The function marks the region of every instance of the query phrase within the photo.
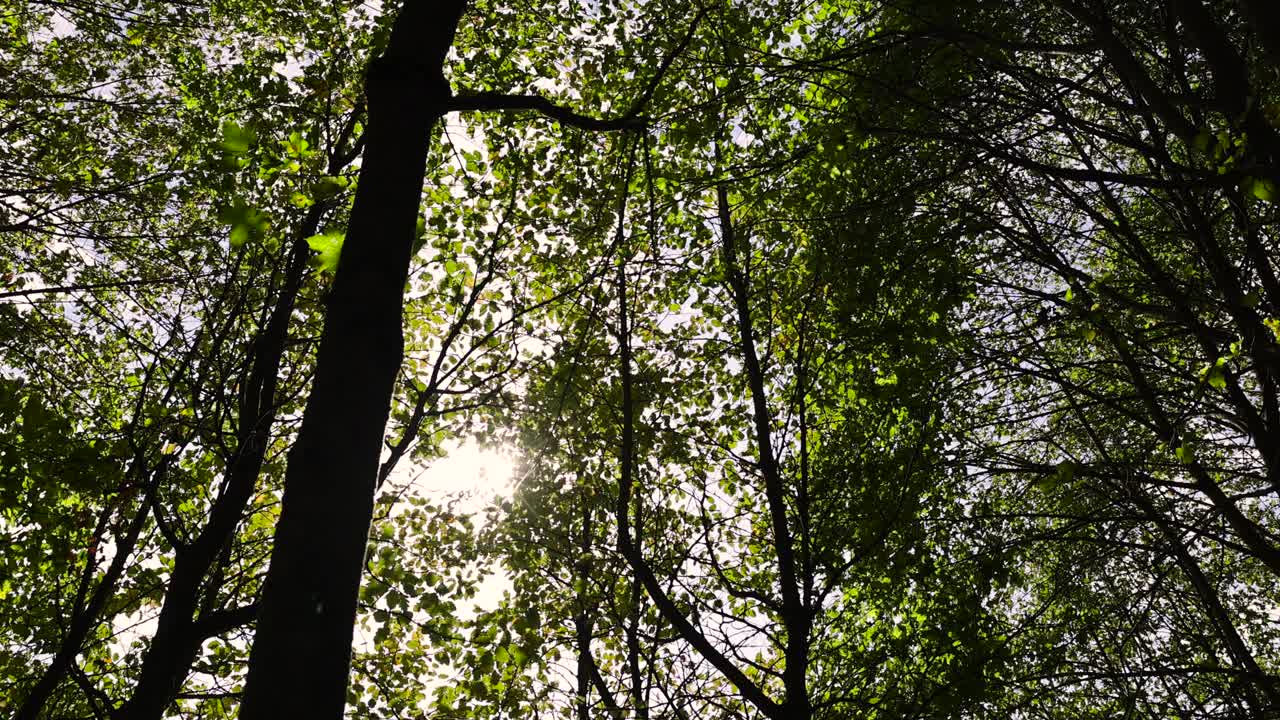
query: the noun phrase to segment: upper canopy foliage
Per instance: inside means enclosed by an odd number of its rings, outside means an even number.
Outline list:
[[[386,430],[346,708],[349,717],[865,718],[1268,718],[1280,707],[1280,269],[1280,59],[1275,10],[1267,0],[861,2],[478,0],[469,4],[443,69],[454,96],[429,152],[404,308],[405,349]],[[365,156],[365,69],[386,46],[398,4],[0,0],[0,712],[24,718],[231,717],[240,697],[287,464],[316,371],[315,354]],[[519,455],[514,492],[475,515],[420,491],[411,477],[467,438],[504,446]]]

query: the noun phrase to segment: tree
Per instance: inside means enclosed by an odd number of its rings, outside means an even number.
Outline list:
[[[385,52],[371,63],[365,88],[369,114],[361,173],[343,252],[327,303],[314,383],[290,459],[271,566],[266,579],[241,713],[245,717],[272,717],[299,710],[324,717],[338,717],[344,704],[351,638],[382,437],[403,352],[401,312],[428,149],[434,123],[455,107],[442,68],[467,3],[460,0],[436,8],[412,1],[402,7],[392,27]],[[534,97],[473,97],[480,108],[545,108],[563,122],[579,117]],[[617,122],[580,121],[595,130],[631,127],[644,103],[645,97]]]
[[[313,173],[337,172],[352,158],[345,144],[353,128],[342,109],[319,111],[333,97],[304,99],[299,106],[320,119],[289,135],[284,153],[273,143],[257,143],[252,125],[221,120],[223,103],[238,101],[244,82],[277,58],[271,52],[251,56],[231,74],[190,65],[200,13],[138,6],[127,17],[138,22],[126,32],[111,19],[74,9],[57,16],[74,34],[38,42],[31,37],[50,16],[32,12],[31,27],[9,25],[17,38],[48,52],[42,69],[54,78],[50,93],[15,94],[14,148],[65,120],[58,111],[41,116],[39,102],[94,110],[49,161],[30,165],[32,173],[51,173],[53,182],[11,192],[8,207],[47,209],[9,228],[20,288],[8,293],[20,323],[26,305],[64,328],[78,350],[49,353],[51,338],[26,338],[26,361],[7,366],[33,394],[78,396],[77,423],[62,431],[88,438],[109,463],[129,463],[124,473],[105,473],[73,495],[39,497],[51,488],[19,473],[11,478],[35,504],[75,511],[7,516],[18,528],[35,519],[34,539],[60,535],[59,526],[99,518],[67,552],[71,568],[33,554],[26,570],[53,578],[52,598],[64,592],[63,577],[76,578],[75,599],[49,611],[47,630],[31,637],[34,657],[50,650],[53,657],[27,691],[21,675],[12,694],[21,717],[35,716],[47,703],[80,703],[87,713],[114,711],[120,685],[95,686],[95,679],[121,657],[113,625],[163,600],[163,621],[147,650],[128,713],[159,716],[176,693],[203,641],[232,631],[252,620],[253,587],[235,575],[238,563],[252,562],[257,552],[234,542],[255,530],[240,523],[270,511],[263,495],[253,496],[260,470],[274,452],[271,422],[299,391],[299,378],[281,367],[299,369],[299,347],[288,343],[286,324],[297,308],[308,251],[305,241],[335,204],[333,197],[312,198],[296,189]],[[161,100],[147,84],[147,60],[171,68],[184,94]],[[265,98],[284,94],[280,78],[254,89]],[[176,554],[169,585],[161,585],[166,551]],[[265,177],[284,180],[266,192],[254,182]],[[63,297],[79,299],[67,312],[58,312]],[[305,148],[325,141],[327,158]],[[60,181],[69,162],[76,181]],[[104,85],[59,92],[93,80]],[[272,232],[268,212],[284,227]],[[156,142],[177,127],[171,143]],[[269,101],[259,117],[276,112]]]
[[[125,0],[107,5],[33,2],[0,9],[0,420],[0,707],[25,718],[263,714],[613,717],[1269,717],[1276,703],[1276,348],[1277,53],[1264,2],[966,2],[592,3],[299,4]],[[520,447],[520,488],[478,515],[417,492],[410,475],[467,437]],[[510,584],[505,597],[468,609],[491,581]]]
[[[971,189],[961,194],[977,235],[995,241],[981,277],[985,360],[974,368],[988,385],[995,436],[985,454],[997,488],[1017,476],[1028,477],[1034,500],[1009,488],[992,496],[991,517],[1023,516],[1032,554],[1050,544],[1055,562],[1041,571],[1041,617],[1052,616],[1059,600],[1100,611],[1081,618],[1068,611],[1054,620],[1094,639],[1050,655],[1049,667],[1031,677],[1052,678],[1080,694],[1060,694],[1080,712],[1219,712],[1262,716],[1275,701],[1264,630],[1231,597],[1270,571],[1272,544],[1253,499],[1267,492],[1271,390],[1266,291],[1272,269],[1268,246],[1271,125],[1241,98],[1266,95],[1269,73],[1256,55],[1250,68],[1235,42],[1252,31],[1241,15],[1218,15],[1198,3],[1166,3],[1153,19],[1143,7],[1057,2],[1038,11],[990,9],[950,18],[913,18],[910,33],[967,53],[970,81],[945,96],[966,102],[942,104],[911,94],[934,118],[911,133],[975,150],[989,161],[977,170],[994,191],[977,202]],[[1111,623],[1127,637],[1149,634],[1137,645],[1113,645],[1099,629]],[[1177,636],[1189,653],[1154,640],[1160,632]],[[1132,577],[1137,596],[1108,579]],[[1077,541],[1105,550],[1083,555]]]

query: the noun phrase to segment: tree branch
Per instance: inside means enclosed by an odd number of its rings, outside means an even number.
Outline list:
[[[617,131],[645,128],[647,120],[634,111],[613,119],[602,119],[581,114],[562,106],[556,105],[543,96],[530,94],[478,93],[462,93],[450,98],[447,110],[459,112],[492,111],[534,111],[563,124],[590,131]]]
[[[97,289],[130,287],[147,285],[172,284],[195,280],[212,275],[212,272],[190,276],[175,276],[162,278],[140,279],[77,285],[71,285],[37,288],[0,291],[0,299],[12,297],[45,294],[77,292]]]
[[[597,118],[581,114],[552,102],[544,96],[533,94],[477,93],[462,92],[453,96],[447,103],[448,110],[459,112],[490,111],[534,111],[563,124],[590,131],[606,132],[644,129],[649,120],[641,114],[648,104],[676,58],[685,51],[707,10],[703,7],[695,16],[681,41],[664,56],[654,75],[628,111],[619,117],[611,119]]]
[[[193,625],[192,631],[193,635],[201,639],[215,637],[244,626],[256,620],[258,611],[258,603],[252,603],[234,608],[218,610],[202,615]]]

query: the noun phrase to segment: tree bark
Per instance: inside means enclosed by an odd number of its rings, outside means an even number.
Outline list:
[[[443,76],[443,64],[466,4],[464,0],[407,0],[395,22],[386,52],[372,62],[365,82],[369,116],[362,169],[344,247],[328,303],[313,385],[286,473],[284,495],[270,565],[262,592],[261,608],[239,717],[249,720],[303,717],[315,720],[337,720],[343,716],[358,595],[383,435],[403,350],[402,307],[426,159],[435,124],[447,109],[451,91]]]
[[[589,697],[591,682],[591,674],[594,664],[591,652],[591,644],[594,621],[591,615],[591,600],[587,595],[586,588],[589,581],[590,567],[586,559],[590,550],[593,520],[588,498],[585,492],[579,497],[582,504],[582,532],[579,544],[579,554],[574,563],[574,573],[578,586],[576,602],[578,606],[574,621],[577,638],[578,661],[577,676],[577,720],[590,720],[590,710]]]

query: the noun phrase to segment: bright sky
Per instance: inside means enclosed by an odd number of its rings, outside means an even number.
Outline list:
[[[432,462],[426,469],[414,468],[412,472],[419,473],[412,483],[415,491],[434,501],[439,501],[450,495],[463,493],[467,496],[458,507],[464,512],[479,512],[497,496],[510,496],[514,479],[514,457],[507,451],[499,449],[486,449],[470,441],[447,447],[447,455]]]
[[[466,512],[480,512],[498,496],[510,497],[514,490],[515,456],[508,450],[483,448],[474,442],[469,441],[450,448],[446,456],[436,461],[418,477],[414,483],[418,491],[433,499],[439,499],[448,494],[467,493],[465,499],[459,503],[459,510]],[[494,572],[482,582],[473,603],[478,609],[489,610],[496,608],[503,593],[512,587],[510,580],[500,568],[494,568]]]
[[[477,522],[484,520],[482,510],[498,496],[510,497],[514,489],[514,455],[508,450],[482,447],[473,440],[446,446],[446,456],[433,461],[428,468],[406,464],[401,465],[388,481],[399,485],[405,476],[413,476],[411,491],[440,504],[453,496],[462,496],[456,510],[465,513],[477,513]],[[492,573],[479,586],[477,595],[468,603],[459,603],[459,616],[463,618],[473,617],[475,612],[495,610],[504,592],[511,588],[510,580],[500,567],[495,566]],[[371,636],[357,623],[353,640],[356,650],[370,649]]]

